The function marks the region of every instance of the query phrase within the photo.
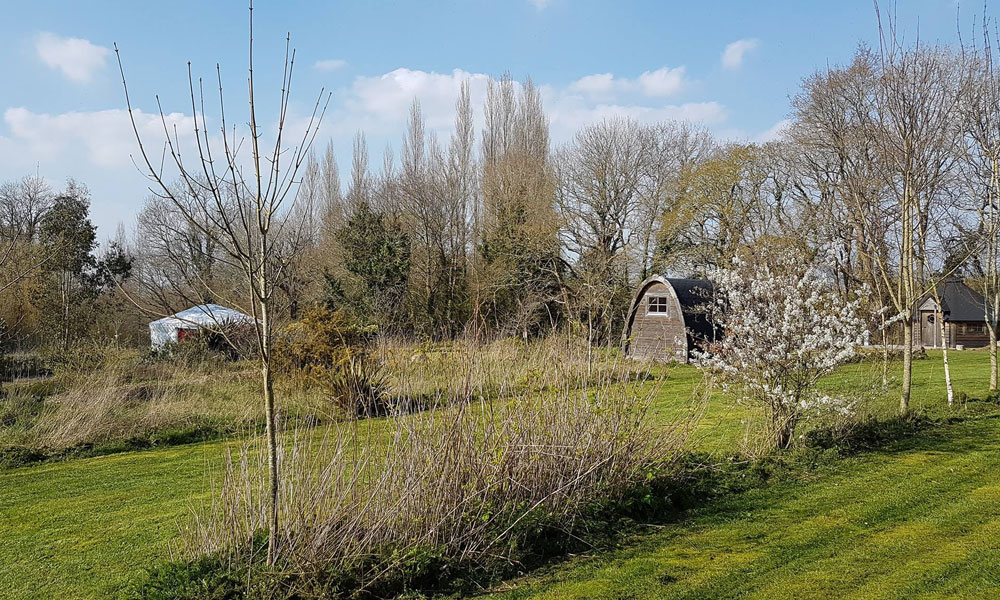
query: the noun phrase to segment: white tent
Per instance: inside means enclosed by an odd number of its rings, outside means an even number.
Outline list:
[[[195,306],[170,316],[149,323],[151,342],[152,349],[159,349],[169,343],[178,343],[180,331],[197,331],[203,328],[216,328],[222,326],[243,323],[253,323],[252,317],[236,310],[215,304],[204,304]]]

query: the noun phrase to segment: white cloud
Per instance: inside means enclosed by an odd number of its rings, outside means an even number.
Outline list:
[[[550,0],[527,0],[534,5],[536,9],[540,11],[546,8],[550,2]]]
[[[347,61],[343,59],[327,59],[323,60],[320,60],[314,63],[314,68],[321,71],[332,71],[340,69],[347,66]]]
[[[15,179],[34,172],[36,168],[56,187],[62,187],[65,178],[71,177],[89,186],[92,196],[92,219],[98,227],[100,238],[112,236],[119,222],[131,227],[131,220],[142,206],[150,183],[132,163],[132,155],[139,164],[138,149],[126,110],[122,109],[54,114],[41,113],[19,107],[4,110],[0,127],[0,181]],[[136,122],[152,160],[158,161],[162,149],[163,129],[159,115],[136,111]],[[193,138],[191,117],[178,113],[167,114],[168,128],[176,124],[181,145],[190,151]]]
[[[127,111],[120,109],[86,112],[71,112],[54,115],[33,112],[25,108],[9,108],[4,113],[4,120],[12,133],[7,144],[15,143],[35,160],[45,162],[69,157],[78,162],[85,161],[96,167],[114,168],[131,165],[130,155],[137,153],[137,145]],[[136,124],[143,138],[163,140],[163,127],[159,115],[135,111]],[[181,139],[193,138],[191,117],[178,113],[166,114],[168,126],[172,132],[175,125]]]
[[[72,175],[91,187],[94,199],[94,219],[103,234],[110,235],[119,221],[129,221],[142,205],[148,183],[132,164],[132,157],[140,158],[126,109],[57,113],[36,112],[26,107],[13,107],[0,114],[0,181],[22,176],[40,166],[42,174],[57,181]],[[441,144],[446,144],[453,128],[455,105],[463,83],[469,81],[477,137],[482,130],[482,108],[490,76],[462,70],[440,73],[402,68],[376,76],[356,76],[349,85],[337,91],[315,145],[321,150],[331,139],[343,170],[349,169],[351,138],[359,129],[365,132],[370,145],[373,165],[380,165],[379,153],[387,143],[398,149],[406,127],[409,106],[415,97],[419,100],[428,130],[436,133]],[[608,74],[585,77],[569,86],[539,85],[544,107],[550,120],[553,145],[569,141],[580,128],[614,117],[629,117],[644,124],[667,119],[687,120],[702,123],[717,131],[728,124],[728,110],[716,101],[669,103],[661,97],[685,81],[681,67],[647,72],[631,80]],[[149,153],[159,157],[164,130],[158,114],[136,111],[136,121]],[[193,160],[191,116],[173,112],[166,117],[171,130],[176,123],[181,145]],[[301,132],[307,117],[297,113],[289,115],[287,132]],[[627,98],[597,98],[602,93],[617,94],[622,88],[634,95]]]
[[[654,71],[645,71],[635,79],[615,76],[611,73],[595,74],[585,76],[570,84],[570,89],[589,96],[595,99],[609,99],[620,93],[640,93],[646,96],[655,97],[665,97],[677,94],[688,85],[684,66],[672,68],[665,66]]]
[[[756,39],[741,39],[727,45],[722,54],[722,64],[725,69],[737,69],[742,66],[745,56],[759,46],[759,41]]]
[[[770,128],[756,137],[755,141],[759,143],[765,143],[779,139],[786,131],[791,126],[793,121],[790,119],[783,119],[776,123]]]
[[[43,32],[37,36],[35,46],[38,55],[44,64],[50,68],[59,70],[68,78],[73,81],[83,83],[89,82],[96,71],[104,68],[106,59],[111,52],[108,48],[96,45],[85,39],[77,38],[64,38],[48,32]]]
[[[454,120],[455,104],[464,81],[469,80],[472,106],[476,111],[482,106],[489,77],[485,74],[473,73],[457,69],[448,74],[400,68],[382,75],[356,77],[350,87],[342,92],[328,124],[338,134],[352,134],[359,129],[364,130],[371,140],[383,135],[392,135],[392,142],[402,136],[410,105],[415,97],[419,102],[428,129],[442,133],[450,129]]]
[[[681,66],[672,69],[665,67],[652,72],[648,71],[641,74],[639,78],[639,85],[645,95],[650,96],[669,96],[674,94],[681,90],[686,83],[684,79],[685,71],[685,67]]]
[[[691,121],[709,126],[721,124],[728,119],[729,113],[722,104],[714,101],[659,105],[617,104],[612,103],[596,104],[581,102],[579,96],[566,95],[553,90],[543,89],[543,98],[550,121],[551,138],[557,143],[570,140],[582,128],[609,119],[617,117],[630,118],[640,123],[648,124],[668,120]]]
[[[437,133],[440,139],[445,140],[453,127],[455,105],[462,83],[468,79],[477,128],[481,128],[481,112],[489,76],[457,69],[448,74],[401,68],[379,76],[360,76],[343,92],[323,129],[335,136],[350,135],[359,129],[364,130],[374,147],[384,135],[393,144],[403,135],[409,108],[414,98],[418,99],[428,129]],[[675,93],[686,84],[683,67],[647,71],[634,79],[616,77],[610,73],[585,76],[566,87],[540,86],[544,107],[550,119],[553,141],[567,141],[580,127],[615,116],[627,116],[644,123],[667,119],[689,120],[712,125],[725,121],[729,114],[720,103],[711,101],[676,104],[663,104],[653,99]],[[642,102],[624,102],[613,99],[618,92],[636,93],[649,99]]]
[[[601,74],[594,74],[585,76],[573,82],[570,86],[571,89],[592,96],[600,96],[613,94],[620,80],[616,81],[612,73],[605,73]]]

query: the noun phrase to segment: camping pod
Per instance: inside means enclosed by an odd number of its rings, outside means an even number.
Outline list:
[[[647,360],[688,362],[692,352],[717,339],[719,334],[712,318],[714,286],[710,281],[697,279],[669,278],[662,276],[653,276],[642,282],[637,289],[627,315],[623,336],[623,351],[627,357]]]

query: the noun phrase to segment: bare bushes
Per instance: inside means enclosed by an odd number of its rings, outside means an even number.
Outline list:
[[[586,391],[563,389],[502,402],[469,404],[380,421],[357,422],[327,429],[324,434],[293,430],[279,457],[282,476],[278,552],[282,583],[301,597],[316,596],[334,597],[348,589],[379,596],[412,586],[422,577],[447,578],[448,569],[488,570],[530,560],[538,553],[586,535],[588,511],[596,505],[617,501],[667,468],[680,451],[686,428],[652,431],[646,416],[651,390],[635,385],[610,384]],[[260,560],[255,553],[267,522],[267,472],[261,438],[255,438],[228,459],[222,484],[185,537],[190,556],[223,556],[232,569],[247,568]]]

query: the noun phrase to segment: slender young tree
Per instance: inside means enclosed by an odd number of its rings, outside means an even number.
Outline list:
[[[965,78],[962,88],[961,109],[966,151],[963,155],[964,179],[970,184],[969,195],[974,201],[973,209],[977,217],[974,234],[980,246],[979,254],[982,273],[982,288],[985,301],[984,314],[989,340],[990,369],[989,384],[991,392],[998,390],[998,323],[1000,319],[1000,75],[995,68],[996,50],[989,31],[990,20],[985,20],[983,28],[982,48],[971,48],[967,56]]]
[[[221,247],[230,260],[240,268],[254,325],[266,421],[269,474],[269,516],[267,563],[273,565],[277,556],[279,477],[278,468],[276,408],[272,367],[272,335],[276,286],[285,267],[278,258],[281,231],[288,226],[298,181],[297,174],[305,162],[329,101],[329,95],[321,90],[301,135],[289,144],[285,136],[295,55],[287,35],[275,135],[272,147],[266,147],[257,112],[254,65],[253,4],[249,9],[248,79],[249,165],[240,151],[246,144],[234,126],[231,131],[225,115],[221,69],[216,67],[220,110],[218,141],[209,130],[209,120],[205,110],[203,82],[200,78],[196,82],[188,63],[188,89],[192,114],[193,144],[197,159],[190,163],[182,159],[182,148],[176,129],[172,129],[157,97],[163,132],[163,159],[146,149],[129,95],[121,54],[115,45],[126,102],[141,157],[140,161],[153,193],[170,202],[197,228]],[[187,198],[180,197],[177,187],[167,183],[171,176],[178,177]]]
[[[871,93],[863,95],[863,104],[852,112],[860,119],[858,133],[869,138],[865,146],[873,149],[872,161],[875,176],[894,203],[892,209],[898,225],[890,231],[890,244],[895,255],[895,270],[889,256],[872,256],[877,271],[902,327],[903,364],[899,410],[902,415],[908,414],[912,383],[913,339],[913,319],[916,301],[931,291],[936,282],[922,278],[921,248],[933,205],[955,161],[956,138],[955,133],[958,99],[954,55],[946,48],[917,44],[908,48],[900,42],[894,19],[889,19],[885,28],[879,11],[879,53],[871,61],[874,70]],[[870,203],[865,208],[878,205]]]

